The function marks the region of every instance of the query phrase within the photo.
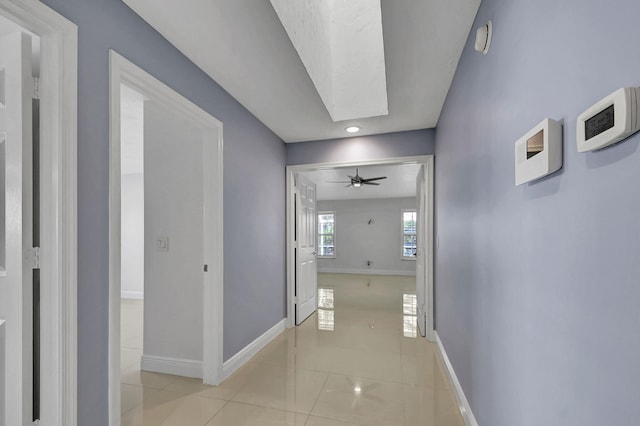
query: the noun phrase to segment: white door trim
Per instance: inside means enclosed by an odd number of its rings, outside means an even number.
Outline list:
[[[426,264],[427,268],[426,280],[427,310],[427,338],[435,342],[433,299],[433,212],[434,187],[433,182],[434,158],[433,154],[423,156],[399,157],[376,160],[309,164],[286,166],[286,195],[287,269],[287,328],[295,327],[295,302],[294,298],[295,272],[294,242],[295,222],[294,202],[295,190],[295,177],[297,173],[337,167],[359,167],[373,165],[411,164],[421,164],[425,166],[425,171],[428,182],[427,183],[426,233],[425,238],[427,250]]]
[[[425,220],[426,226],[425,244],[426,252],[426,274],[425,278],[427,302],[427,307],[426,311],[427,319],[427,325],[426,338],[432,342],[436,342],[434,306],[434,210],[434,156],[429,156],[426,160],[425,176],[426,180],[426,216]]]
[[[40,176],[41,194],[41,278],[43,284],[41,297],[42,335],[49,337],[41,342],[42,352],[48,355],[42,358],[41,383],[41,426],[73,425],[77,424],[77,27],[72,23],[39,1],[33,0],[0,0],[0,14],[41,38],[41,77],[40,81],[41,153]]]
[[[120,424],[120,302],[121,294],[120,271],[121,247],[121,208],[120,155],[121,150],[120,131],[120,84],[125,83],[143,94],[189,117],[191,121],[202,127],[205,132],[214,132],[218,136],[211,139],[211,143],[204,143],[204,215],[205,219],[204,258],[209,267],[209,273],[205,275],[203,299],[204,316],[203,355],[203,382],[209,384],[217,384],[221,381],[223,362],[223,171],[222,163],[223,159],[223,124],[205,111],[119,54],[110,50],[110,105],[109,230],[109,424],[115,426]]]

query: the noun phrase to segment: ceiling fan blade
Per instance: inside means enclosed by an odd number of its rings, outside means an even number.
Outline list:
[[[364,181],[362,182],[365,182],[379,180],[385,179],[388,177],[384,176],[382,177],[366,178],[361,179]]]
[[[347,175],[347,177],[349,177],[351,179],[355,179],[355,177],[350,175]]]
[[[362,184],[367,185],[374,185],[379,186],[380,184],[378,183],[365,181],[363,182],[362,183]]]
[[[345,188],[349,188],[349,187],[353,186],[351,183],[347,185],[346,184]]]

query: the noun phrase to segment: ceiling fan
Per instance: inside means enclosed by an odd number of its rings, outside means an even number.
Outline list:
[[[355,176],[347,175],[350,181],[331,181],[327,183],[348,183],[347,187],[354,187],[358,188],[363,186],[361,185],[380,185],[380,184],[372,181],[380,180],[388,178],[385,176],[370,178],[364,178],[359,175],[357,167]]]

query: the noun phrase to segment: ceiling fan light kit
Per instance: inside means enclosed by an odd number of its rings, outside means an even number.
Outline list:
[[[365,185],[373,185],[377,186],[381,184],[372,181],[382,180],[387,178],[386,176],[382,176],[371,178],[364,178],[359,175],[358,168],[356,168],[356,172],[355,176],[347,175],[347,177],[351,180],[347,181],[333,181],[329,183],[347,183],[346,188],[352,187],[357,188],[361,188]]]

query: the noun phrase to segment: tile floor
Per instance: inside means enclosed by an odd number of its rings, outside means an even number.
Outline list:
[[[142,348],[142,301],[122,300],[122,425],[237,426],[249,425],[262,426],[290,425],[295,426],[384,425],[464,426],[435,345],[416,337],[415,312],[415,279],[411,277],[319,274],[319,310],[300,326],[283,333],[226,381],[217,387],[203,385],[200,380],[139,371]]]

